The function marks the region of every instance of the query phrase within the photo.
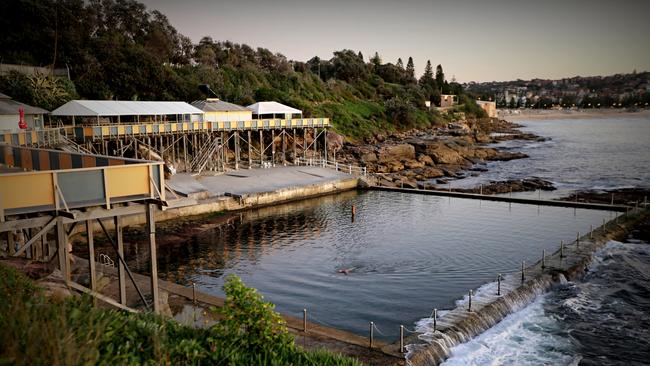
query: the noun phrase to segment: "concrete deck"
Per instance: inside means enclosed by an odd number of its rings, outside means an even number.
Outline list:
[[[348,174],[322,167],[308,166],[285,166],[265,169],[243,169],[213,176],[205,175],[195,176],[185,173],[174,175],[167,182],[168,186],[181,195],[189,196],[203,192],[208,192],[210,196],[234,195],[238,196],[277,191],[285,188],[305,186],[337,181],[353,177]]]

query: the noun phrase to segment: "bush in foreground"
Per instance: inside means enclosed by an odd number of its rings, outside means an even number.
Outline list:
[[[233,276],[229,277],[224,287],[227,297],[225,308],[218,310],[224,319],[210,329],[195,329],[153,314],[133,314],[120,311],[95,308],[88,297],[70,298],[61,301],[44,297],[34,283],[16,270],[0,265],[0,349],[0,365],[84,365],[88,364],[115,365],[163,364],[172,365],[361,365],[356,360],[324,351],[308,352],[296,346],[282,319],[273,309],[273,305],[265,302],[255,290],[245,287],[239,278]]]

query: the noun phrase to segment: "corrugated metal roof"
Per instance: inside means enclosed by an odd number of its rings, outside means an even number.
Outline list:
[[[51,115],[58,116],[121,116],[144,115],[164,115],[187,114],[202,114],[203,112],[187,103],[174,101],[122,101],[100,100],[74,100],[67,103],[53,111]]]
[[[256,114],[301,114],[302,111],[282,104],[277,102],[271,101],[264,102],[259,102],[246,107],[251,110]]]
[[[19,115],[19,108],[23,107],[25,114],[30,115],[35,115],[46,114],[51,113],[44,109],[37,107],[32,106],[10,99],[10,97],[4,98],[0,97],[0,115]],[[3,96],[7,95],[2,94]]]
[[[245,107],[224,101],[213,99],[206,100],[200,100],[192,102],[191,105],[205,112],[222,111],[250,111]]]

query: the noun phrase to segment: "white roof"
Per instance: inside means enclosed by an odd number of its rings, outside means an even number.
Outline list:
[[[194,107],[187,103],[174,101],[123,101],[101,100],[72,100],[52,112],[52,116],[114,116],[147,115],[164,115],[187,114],[203,114],[203,111]]]
[[[264,102],[260,102],[247,106],[248,109],[252,110],[254,114],[302,114],[302,111],[276,102],[270,101],[266,101]]]

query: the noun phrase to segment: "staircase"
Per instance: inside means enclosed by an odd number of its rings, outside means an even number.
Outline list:
[[[58,142],[56,146],[58,149],[69,152],[75,152],[88,154],[92,154],[92,152],[86,148],[65,136],[60,134],[58,138]]]
[[[212,142],[199,151],[192,160],[190,164],[191,170],[200,173],[205,167],[212,157],[218,150],[222,146],[220,138],[214,138]]]

